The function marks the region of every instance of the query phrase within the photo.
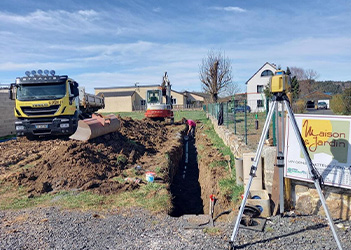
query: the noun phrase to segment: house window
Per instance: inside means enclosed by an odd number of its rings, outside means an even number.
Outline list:
[[[177,104],[177,99],[176,98],[172,98],[172,104],[175,105]]]
[[[263,85],[257,85],[257,93],[263,93],[264,87]]]
[[[145,100],[140,100],[140,102],[141,106],[145,106],[146,102]]]
[[[263,108],[264,107],[263,102],[263,100],[257,100],[257,107],[259,108]]]
[[[270,70],[265,70],[261,73],[261,77],[269,76],[273,76],[274,75],[272,71]]]

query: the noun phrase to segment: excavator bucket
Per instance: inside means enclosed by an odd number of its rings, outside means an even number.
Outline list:
[[[92,118],[81,120],[78,122],[78,126],[76,131],[72,136],[71,134],[70,139],[73,139],[83,141],[87,141],[94,138],[113,132],[117,131],[120,127],[120,122],[116,116],[112,114],[105,116],[103,116],[99,114],[94,114],[93,113]]]

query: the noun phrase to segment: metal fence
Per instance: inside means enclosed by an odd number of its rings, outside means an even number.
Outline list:
[[[234,106],[232,101],[223,103],[214,103],[205,105],[203,109],[211,116],[217,119],[219,125],[226,126],[230,130],[234,132],[234,134],[242,136],[246,144],[255,147],[261,135],[262,131],[268,112],[269,106],[269,102],[265,103],[263,108],[254,110],[251,110],[250,105],[248,105],[246,100],[242,100],[241,105]],[[270,128],[268,132],[267,138],[273,138],[273,143],[275,146],[275,114],[274,112]]]

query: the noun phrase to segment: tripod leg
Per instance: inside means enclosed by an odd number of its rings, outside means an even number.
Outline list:
[[[269,129],[269,125],[271,121],[274,109],[274,108],[277,104],[278,103],[274,100],[272,103],[266,120],[264,126],[260,139],[256,154],[255,156],[253,165],[251,167],[249,180],[246,186],[246,188],[240,208],[233,231],[230,242],[232,248],[234,248],[234,242],[236,238],[239,229],[240,221],[241,221],[244,210],[244,209],[251,185],[256,172],[258,163],[262,152],[262,150],[267,133]]]
[[[342,250],[342,247],[338,236],[336,230],[334,223],[331,216],[330,215],[328,207],[327,207],[325,199],[321,189],[317,171],[312,164],[312,161],[308,153],[300,132],[298,128],[296,120],[290,106],[288,101],[284,99],[284,103],[287,110],[290,118],[291,124],[293,128],[297,139],[304,156],[305,161],[308,166],[310,174],[314,182],[314,184],[318,192],[319,196],[321,202],[329,222],[329,225],[332,231],[335,240],[339,249]]]
[[[278,157],[277,161],[277,165],[279,168],[279,178],[280,196],[279,194],[280,200],[280,214],[282,215],[284,212],[285,205],[284,204],[284,145],[284,105],[285,104],[281,103],[282,109],[281,118],[281,125],[280,130],[281,128],[280,134],[279,131],[279,126],[277,126],[277,130],[280,135],[279,146],[276,148],[278,149],[277,156]],[[278,115],[277,120],[279,119],[279,115]],[[277,111],[277,115],[279,112],[280,111]]]

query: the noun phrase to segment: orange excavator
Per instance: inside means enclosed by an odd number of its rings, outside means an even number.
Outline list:
[[[145,117],[150,118],[156,120],[168,120],[172,123],[174,123],[174,115],[172,109],[173,108],[172,103],[171,90],[171,86],[170,82],[168,78],[167,72],[165,72],[161,86],[159,88],[151,90],[147,90],[146,99],[146,104],[147,108],[145,113]]]
[[[50,135],[55,135],[59,136],[63,135],[70,136],[71,139],[86,141],[108,133],[116,131],[120,127],[120,123],[116,116],[112,115],[104,117],[93,113],[105,107],[104,97],[86,93],[84,87],[78,87],[78,83],[65,75],[56,75],[54,71],[43,70],[33,71],[27,71],[25,77],[16,77],[16,84],[11,84],[10,93],[10,99],[15,100],[15,106],[14,111],[15,115],[18,119],[15,123],[16,132],[17,136],[25,136],[29,138],[33,138]]]

